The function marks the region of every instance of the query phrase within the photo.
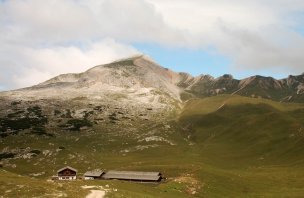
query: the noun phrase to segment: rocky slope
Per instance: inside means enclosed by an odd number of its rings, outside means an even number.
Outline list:
[[[85,72],[78,74],[64,74],[32,87],[0,93],[0,132],[1,137],[6,137],[11,134],[27,133],[48,136],[54,136],[63,131],[90,131],[93,126],[98,126],[103,125],[112,129],[116,127],[121,128],[130,127],[130,125],[152,121],[156,123],[162,122],[179,108],[181,103],[179,95],[182,90],[174,84],[179,81],[179,75],[158,65],[148,58],[144,56],[138,56],[95,67]]]
[[[158,65],[144,56],[138,56],[108,64],[97,66],[83,73],[75,74],[63,74],[35,86],[18,90],[1,93],[1,97],[9,97],[17,99],[37,100],[38,99],[73,99],[83,97],[93,101],[103,100],[108,99],[119,98],[120,102],[126,105],[130,103],[147,104],[157,107],[164,107],[164,105],[179,99],[180,89],[175,84],[179,75]]]

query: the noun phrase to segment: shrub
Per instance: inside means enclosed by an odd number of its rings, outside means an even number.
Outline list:
[[[41,154],[41,151],[39,150],[33,150],[29,152],[34,154],[38,155]]]
[[[71,119],[73,120],[69,120],[66,125],[68,125],[73,126],[69,129],[75,131],[79,131],[81,127],[91,127],[92,125],[92,124],[89,120],[83,119],[85,120],[79,119]]]
[[[6,152],[4,153],[0,153],[0,160],[4,159],[13,158],[14,158],[15,154],[13,153]]]

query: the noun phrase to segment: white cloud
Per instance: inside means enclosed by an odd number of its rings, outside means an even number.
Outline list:
[[[289,1],[281,0],[258,0],[254,1],[246,0],[233,0],[229,1],[223,0],[191,0],[187,1],[181,0],[177,0],[173,3],[168,0],[149,0],[149,2],[154,3],[158,11],[163,14],[165,22],[177,28],[189,31],[191,35],[191,41],[188,46],[202,48],[209,46],[213,47],[221,54],[231,59],[235,69],[244,70],[257,70],[268,69],[274,71],[283,71],[291,73],[298,73],[304,71],[304,56],[301,55],[304,49],[304,36],[294,30],[298,27],[303,27],[304,9],[304,2],[300,0],[293,0]],[[298,17],[301,12],[302,14],[302,18]]]
[[[110,62],[122,57],[130,56],[139,53],[137,50],[130,46],[119,43],[112,39],[105,39],[96,43],[90,43],[82,48],[74,46],[60,47],[36,48],[24,47],[16,46],[9,48],[2,49],[2,57],[0,57],[0,67],[1,71],[5,71],[0,76],[0,84],[3,84],[7,90],[7,88],[18,88],[33,85],[46,80],[50,78],[63,73],[82,72],[94,66],[104,63]],[[7,75],[12,77],[7,78]]]
[[[2,6],[4,11],[0,15],[1,18],[5,19],[6,23],[2,23],[3,29],[1,32],[9,38],[13,37],[13,40],[20,40],[28,45],[39,42],[49,44],[72,41],[77,41],[79,42],[108,37],[129,42],[138,42],[145,41],[158,42],[166,44],[171,43],[175,43],[177,39],[182,39],[182,34],[173,28],[170,28],[163,20],[161,13],[157,12],[152,4],[148,3],[144,0],[115,0],[87,1],[67,0],[63,1],[53,0],[46,1],[36,0],[18,0],[14,1],[8,1]]]
[[[3,72],[0,76],[0,87],[16,88],[34,84],[59,73],[78,72],[94,65],[104,63],[115,58],[121,58],[138,52],[132,47],[132,43],[157,43],[166,47],[177,47],[206,49],[210,47],[219,53],[231,59],[234,68],[245,70],[249,69],[254,70],[269,69],[274,71],[301,72],[304,68],[304,57],[302,53],[304,49],[304,37],[294,29],[303,26],[304,1],[300,0],[207,0],[79,0],[15,0],[0,2],[0,67]]]

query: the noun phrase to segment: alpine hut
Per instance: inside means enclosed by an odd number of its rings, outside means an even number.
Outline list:
[[[76,180],[77,176],[77,170],[71,167],[67,166],[63,168],[62,168],[57,171],[58,180]]]

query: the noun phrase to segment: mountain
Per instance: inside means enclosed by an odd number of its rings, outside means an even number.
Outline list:
[[[35,86],[12,91],[4,92],[0,94],[1,106],[0,115],[0,124],[1,136],[17,133],[21,130],[29,129],[34,126],[33,133],[45,133],[45,128],[53,127],[57,130],[64,128],[71,128],[76,130],[90,126],[94,123],[101,122],[117,122],[121,123],[126,120],[143,119],[141,120],[155,119],[159,115],[167,116],[173,111],[180,108],[180,96],[181,89],[175,85],[179,77],[177,73],[161,67],[145,56],[138,56],[125,59],[108,64],[95,67],[79,74],[63,74]]]
[[[265,98],[277,101],[286,102],[303,102],[304,80],[304,75],[292,76],[291,75],[287,78],[278,80],[271,77],[254,76],[240,80],[234,79],[230,74],[226,74],[216,79],[208,75],[202,75],[197,77],[193,77],[189,75],[185,75],[185,80],[177,84],[188,92],[200,97],[212,96],[220,94],[235,94],[255,98]]]
[[[176,73],[160,66],[145,56],[138,56],[126,59],[125,59],[104,65],[97,66],[83,73],[77,74],[66,74],[58,76],[45,82],[31,88],[36,90],[54,87],[59,87],[62,89],[71,89],[77,92],[85,92],[93,96],[97,93],[106,91],[113,92],[118,91],[117,88],[121,88],[132,92],[135,90],[139,92],[148,89],[153,89],[165,92],[173,97],[178,98],[179,90],[174,84],[178,77]]]
[[[108,197],[270,197],[301,197],[304,193],[303,185],[304,163],[302,157],[304,153],[304,134],[303,75],[293,76],[279,80],[270,77],[254,76],[242,80],[238,80],[227,74],[217,78],[208,75],[192,76],[186,73],[178,73],[162,67],[146,56],[137,56],[94,67],[80,74],[63,74],[32,87],[0,93],[0,197],[85,197],[91,189],[106,189]],[[59,169],[68,165],[78,169],[80,177],[86,171],[95,169],[118,170],[159,171],[168,179],[160,184],[146,184],[103,180],[95,181],[55,182],[48,180]]]
[[[39,98],[60,98],[64,97],[67,99],[78,97],[87,97],[91,99],[98,99],[110,94],[122,94],[126,99],[144,101],[152,101],[156,104],[163,100],[172,99],[178,101],[192,97],[207,97],[222,94],[235,94],[255,98],[265,98],[282,102],[304,102],[304,74],[296,76],[289,75],[288,78],[278,80],[271,77],[253,76],[240,80],[234,79],[232,75],[226,74],[221,77],[215,78],[209,75],[202,75],[195,77],[183,72],[178,73],[162,67],[146,56],[142,55],[116,61],[109,64],[97,66],[85,72],[77,74],[63,74],[32,87],[4,93],[2,95],[18,97]],[[141,95],[145,97],[137,97]],[[167,99],[164,95],[168,96]]]
[[[18,98],[36,99],[72,99],[84,97],[94,101],[107,98],[116,97],[120,97],[123,102],[127,105],[131,101],[141,103],[147,103],[161,106],[162,101],[166,100],[166,98],[170,98],[178,100],[180,89],[174,85],[179,76],[174,72],[160,66],[144,56],[137,56],[131,58],[125,59],[104,65],[97,66],[85,72],[77,74],[63,74],[35,86],[18,90],[6,92],[1,94],[3,96]]]

